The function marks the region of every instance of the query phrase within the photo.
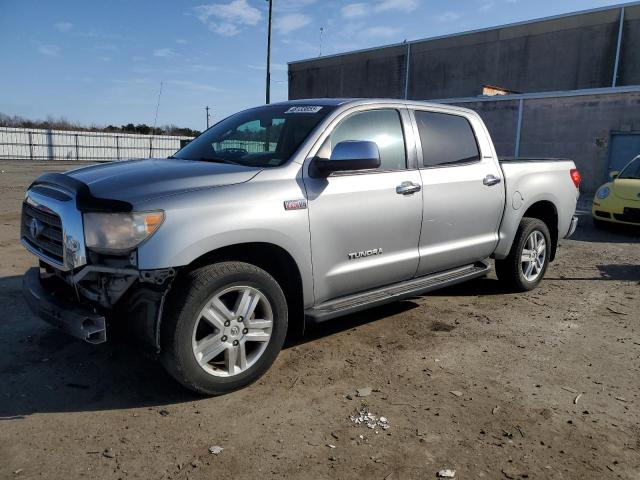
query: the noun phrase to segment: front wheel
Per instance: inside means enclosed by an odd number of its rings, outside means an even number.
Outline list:
[[[169,373],[184,386],[201,394],[214,395],[224,394],[251,384],[265,373],[278,355],[286,337],[288,312],[285,296],[275,279],[265,271],[253,265],[242,262],[223,262],[201,268],[190,273],[178,283],[169,300],[162,326],[162,362]]]
[[[548,267],[551,243],[549,231],[547,225],[539,219],[524,217],[521,222],[518,229],[509,255],[504,259],[495,261],[496,276],[512,290],[522,292],[532,290],[540,283]]]

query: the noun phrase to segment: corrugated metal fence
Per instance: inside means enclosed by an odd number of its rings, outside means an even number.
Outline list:
[[[0,159],[24,160],[61,160],[102,161],[119,160],[137,158],[166,157],[176,152],[180,147],[181,140],[191,140],[193,137],[179,136],[167,136],[115,133],[16,128],[0,127]]]

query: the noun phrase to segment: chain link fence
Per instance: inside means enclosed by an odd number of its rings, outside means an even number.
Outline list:
[[[168,136],[133,134],[36,129],[0,127],[0,159],[23,160],[48,160],[107,161],[139,158],[166,157],[174,153],[193,137],[182,136]]]

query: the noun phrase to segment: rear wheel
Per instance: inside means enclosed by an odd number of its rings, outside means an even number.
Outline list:
[[[534,289],[540,282],[547,270],[551,244],[549,230],[545,223],[538,219],[525,217],[521,222],[517,232],[509,255],[504,259],[495,261],[497,277],[511,289],[517,291],[526,291]]]
[[[267,371],[280,351],[286,335],[288,310],[285,296],[275,279],[265,271],[251,264],[240,262],[223,262],[192,271],[180,282],[170,299],[162,327],[162,360],[165,367],[172,376],[186,387],[199,393],[213,395],[223,394],[243,387],[255,381]]]

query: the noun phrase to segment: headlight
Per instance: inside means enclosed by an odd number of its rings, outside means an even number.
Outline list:
[[[104,253],[122,253],[133,249],[153,234],[160,226],[164,219],[164,213],[161,209],[156,211],[125,213],[87,213],[83,214],[85,241],[87,248]]]
[[[604,199],[608,197],[610,192],[610,188],[607,186],[603,186],[605,187],[600,188],[597,193],[597,197],[600,199]]]

